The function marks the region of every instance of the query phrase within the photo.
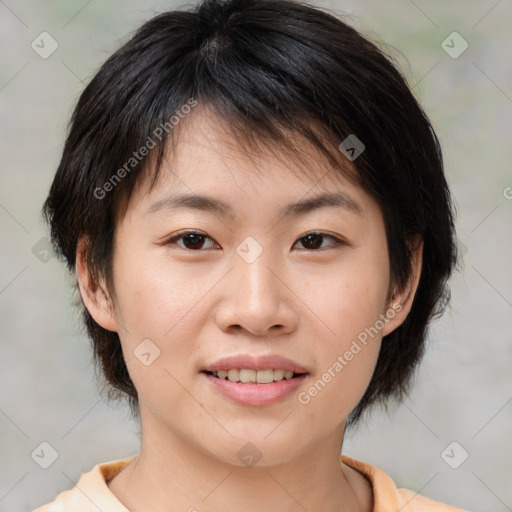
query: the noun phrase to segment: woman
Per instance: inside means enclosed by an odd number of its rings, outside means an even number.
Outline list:
[[[375,404],[404,396],[423,354],[428,323],[445,309],[448,281],[456,260],[453,212],[438,139],[398,69],[377,47],[339,19],[319,9],[289,0],[204,0],[191,11],[171,11],[152,18],[104,64],[79,98],[58,170],[44,208],[55,247],[77,279],[84,318],[110,398],[126,396],[142,427],[140,455],[99,464],[83,475],[77,485],[36,511],[215,511],[232,510],[376,512],[461,511],[405,489],[398,489],[384,471],[341,454],[346,428],[354,428]]]

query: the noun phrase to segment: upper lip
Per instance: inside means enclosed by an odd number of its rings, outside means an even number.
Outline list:
[[[233,369],[251,369],[255,370],[274,369],[279,369],[288,370],[297,373],[309,373],[301,365],[287,358],[275,354],[267,355],[262,355],[238,354],[219,359],[215,362],[202,367],[202,371],[213,371]]]

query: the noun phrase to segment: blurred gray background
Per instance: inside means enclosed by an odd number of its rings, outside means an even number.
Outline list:
[[[398,60],[439,135],[444,151],[447,177],[456,201],[458,234],[465,267],[452,278],[452,302],[444,317],[433,325],[427,354],[410,398],[400,407],[392,406],[387,413],[376,410],[370,421],[344,442],[344,453],[386,470],[399,486],[475,512],[512,512],[512,272],[511,268],[512,238],[512,35],[512,1],[361,0],[332,0],[313,3],[348,15],[347,20],[369,37],[383,42]],[[74,485],[81,473],[100,463],[138,453],[137,427],[126,408],[106,404],[95,385],[89,342],[82,332],[64,267],[43,249],[46,230],[39,213],[60,158],[68,119],[79,94],[101,64],[143,22],[158,12],[192,4],[170,1],[114,0],[0,1],[0,111],[1,115],[0,206],[0,311],[2,356],[0,360],[0,511],[27,511],[53,499],[57,493]],[[58,458],[47,470],[40,467],[30,455],[46,441],[58,452]]]

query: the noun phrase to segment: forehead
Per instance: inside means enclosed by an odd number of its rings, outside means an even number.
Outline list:
[[[136,203],[139,213],[153,213],[165,207],[189,207],[206,210],[234,219],[237,214],[237,200],[241,206],[246,206],[248,202],[255,203],[260,214],[270,205],[281,216],[304,212],[323,206],[336,206],[347,211],[364,216],[372,200],[354,180],[357,173],[355,166],[340,154],[340,166],[334,167],[316,147],[290,133],[290,139],[298,151],[293,154],[287,148],[283,150],[272,144],[245,145],[245,141],[223,125],[218,118],[202,111],[195,113],[184,120],[177,134],[172,134],[157,180],[151,185],[148,180],[139,187],[130,203]]]

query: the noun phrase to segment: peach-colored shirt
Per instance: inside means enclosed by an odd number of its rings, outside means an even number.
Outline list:
[[[137,457],[133,456],[128,458],[98,464],[90,471],[82,474],[74,488],[62,492],[51,502],[36,509],[31,512],[99,512],[130,512],[110,490],[106,482],[114,477],[116,473]],[[345,455],[341,455],[341,461],[364,475],[370,482],[373,490],[374,502],[374,508],[372,512],[469,512],[428,498],[407,489],[398,489],[391,478],[383,471],[367,463],[356,460]]]

